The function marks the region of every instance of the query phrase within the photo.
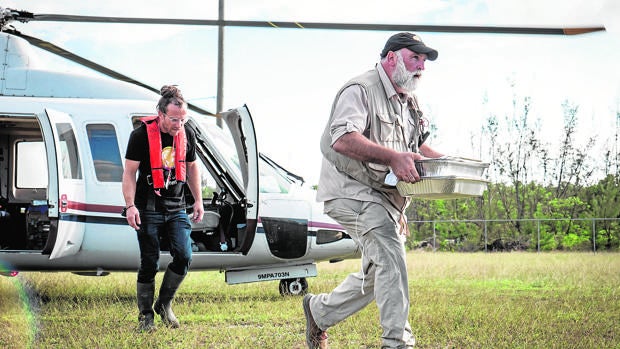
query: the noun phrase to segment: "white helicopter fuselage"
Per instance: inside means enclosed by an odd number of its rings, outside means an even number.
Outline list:
[[[103,276],[110,271],[136,271],[139,265],[139,251],[136,234],[120,214],[124,204],[121,188],[123,160],[130,133],[140,123],[139,118],[153,114],[159,96],[149,90],[111,78],[40,69],[36,65],[36,53],[24,39],[0,32],[0,44],[4,49],[0,98],[0,261],[3,271],[69,271]],[[341,226],[322,213],[322,205],[315,202],[314,192],[257,152],[253,125],[248,109],[244,106],[219,115],[228,133],[216,125],[215,117],[190,112],[188,124],[197,134],[206,212],[204,220],[192,228],[193,253],[191,270],[225,270],[228,284],[282,279],[281,290],[306,277],[316,276],[316,262],[358,257],[357,248]],[[160,266],[164,269],[170,259],[163,236]]]

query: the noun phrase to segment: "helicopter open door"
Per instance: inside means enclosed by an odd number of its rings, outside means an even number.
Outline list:
[[[203,197],[204,200],[224,209],[217,225],[220,232],[217,247],[213,248],[214,233],[209,231],[209,212],[205,212],[205,217],[201,223],[192,225],[193,234],[192,238],[206,248],[199,247],[197,252],[208,251],[229,251],[235,253],[247,254],[252,247],[258,223],[258,197],[259,193],[258,154],[254,126],[248,107],[244,106],[218,114],[218,119],[224,122],[221,127],[216,126],[216,119],[209,116],[194,117],[193,122],[188,123],[188,127],[193,127],[197,137],[197,149],[198,155],[204,162],[204,169],[211,173],[217,183],[215,191],[219,193],[214,199]],[[226,247],[220,250],[221,245],[232,245],[231,250]],[[207,238],[200,232],[206,232]]]
[[[84,236],[85,224],[76,213],[84,210],[85,194],[85,184],[82,166],[74,124],[68,114],[46,108],[45,113],[48,121],[40,120],[43,129],[49,169],[48,174],[48,214],[50,218],[50,238],[47,245],[54,243],[49,259],[54,259],[74,254],[80,250]]]
[[[245,209],[246,219],[244,231],[239,238],[239,249],[242,253],[247,254],[252,245],[258,222],[258,206],[259,202],[258,197],[259,190],[258,159],[258,152],[254,126],[252,118],[249,111],[245,106],[221,113],[221,116],[235,138],[233,138],[238,155],[239,167],[242,177],[243,186],[245,197]]]

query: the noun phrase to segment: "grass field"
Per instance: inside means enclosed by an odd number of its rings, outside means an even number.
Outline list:
[[[505,253],[489,254],[427,253],[414,252],[408,254],[411,302],[410,320],[420,348],[620,348],[620,254],[614,253]],[[0,277],[0,348],[304,348],[305,325],[300,297],[283,297],[279,295],[277,282],[269,282],[227,286],[221,273],[214,272],[191,272],[180,290],[173,307],[182,324],[181,329],[167,329],[156,317],[157,331],[149,334],[136,332],[135,273],[118,273],[99,278],[78,276],[68,273],[22,273],[16,278]],[[380,348],[381,329],[378,324],[378,312],[375,303],[329,330],[331,348]],[[308,279],[310,293],[329,292],[349,273],[359,269],[359,260],[333,264],[319,264],[319,277]],[[156,281],[161,282],[161,272]]]

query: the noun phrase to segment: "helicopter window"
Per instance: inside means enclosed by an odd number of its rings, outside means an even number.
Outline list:
[[[67,179],[82,179],[82,174],[78,151],[77,150],[77,143],[71,125],[67,123],[59,123],[56,125],[60,146],[60,152],[63,177]]]
[[[199,117],[194,119],[200,127],[200,131],[204,134],[207,141],[215,147],[220,155],[219,160],[223,161],[227,169],[235,176],[240,179],[241,177],[241,171],[239,167],[239,161],[232,134],[226,125],[222,128],[216,125],[214,118]]]
[[[201,129],[214,144],[217,144],[218,149],[229,166],[232,169],[240,176],[239,161],[232,137],[228,128],[223,129],[215,124],[214,118],[197,118],[198,123],[201,127]],[[261,158],[259,158],[259,191],[262,193],[288,193],[292,183],[280,172]]]
[[[93,162],[96,174],[97,180],[104,182],[118,182],[122,181],[122,176],[123,170],[116,132],[113,126],[109,124],[89,124],[86,128]]]
[[[345,238],[346,236],[343,232],[334,230],[327,230],[321,229],[317,231],[316,236],[316,243],[319,244],[324,244],[333,242],[341,240]]]
[[[259,161],[259,173],[260,177],[259,184],[259,189],[261,193],[280,193],[285,194],[289,192],[291,186],[291,182],[287,180],[287,178],[279,172],[272,166],[266,162],[261,158]]]
[[[200,166],[201,180],[202,197],[205,199],[209,199],[214,197],[214,193],[218,191],[217,186],[215,180],[203,162],[199,158],[197,160]]]
[[[140,120],[144,117],[152,116],[154,114],[135,114],[137,115],[133,115],[131,119],[133,129],[135,129],[142,125],[144,123]]]
[[[45,145],[42,141],[21,141],[16,144],[16,170],[15,168],[16,184],[16,188],[47,188],[48,175]]]

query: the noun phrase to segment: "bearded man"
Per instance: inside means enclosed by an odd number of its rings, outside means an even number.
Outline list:
[[[427,135],[414,91],[418,86],[427,60],[434,61],[438,55],[437,51],[425,45],[418,35],[402,32],[390,37],[380,55],[381,59],[375,68],[349,81],[338,92],[332,106],[331,115],[321,139],[321,150],[324,155],[316,200],[324,203],[324,212],[341,224],[359,247],[362,254],[361,271],[351,274],[330,293],[308,294],[303,298],[303,307],[306,320],[306,340],[309,348],[327,348],[327,329],[333,326],[362,309],[374,300],[379,308],[382,330],[382,348],[409,348],[414,346],[415,339],[408,320],[409,308],[408,280],[404,241],[407,228],[404,212],[411,200],[400,195],[396,188],[385,184],[385,177],[391,170],[398,180],[413,183],[421,180],[415,166],[415,160],[444,156],[423,142]]]

